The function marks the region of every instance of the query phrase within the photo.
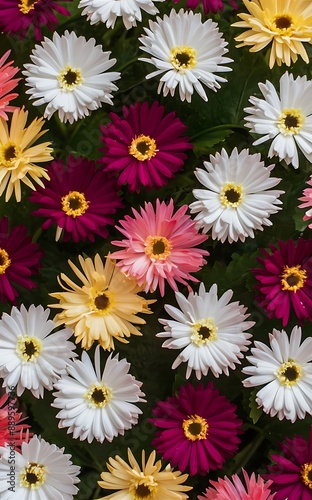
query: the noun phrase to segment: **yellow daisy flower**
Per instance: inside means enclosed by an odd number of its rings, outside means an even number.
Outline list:
[[[162,464],[161,459],[155,463],[156,453],[154,450],[145,462],[145,450],[142,451],[142,469],[138,464],[129,448],[128,449],[128,458],[130,466],[118,455],[114,459],[110,457],[107,466],[109,472],[102,472],[101,477],[104,481],[97,481],[101,488],[118,491],[107,496],[103,497],[98,500],[113,500],[128,499],[137,500],[141,499],[150,500],[183,500],[189,498],[183,491],[188,491],[193,488],[182,484],[187,479],[188,474],[181,475],[181,471],[174,471],[168,466],[162,471],[160,471]]]
[[[133,324],[145,324],[144,320],[136,315],[140,313],[151,313],[148,307],[155,300],[147,300],[137,294],[141,289],[133,279],[129,278],[115,266],[115,261],[106,258],[105,267],[98,253],[94,259],[79,257],[79,262],[83,273],[69,260],[70,267],[82,283],[82,285],[78,285],[62,273],[58,279],[60,285],[66,291],[62,292],[50,293],[51,296],[59,300],[60,304],[51,304],[50,307],[64,309],[53,318],[57,325],[64,324],[69,327],[73,328],[77,343],[81,342],[81,347],[88,350],[96,339],[104,349],[110,350],[114,348],[114,338],[124,343],[128,342],[125,337],[132,335],[141,335],[139,329]]]
[[[46,162],[54,159],[50,154],[54,151],[50,146],[51,142],[40,143],[34,146],[35,141],[48,131],[46,130],[41,130],[44,123],[43,118],[35,118],[28,127],[25,127],[27,122],[28,112],[23,109],[16,109],[13,114],[11,122],[10,131],[6,121],[0,116],[0,197],[6,189],[5,201],[9,201],[14,189],[15,197],[18,203],[21,199],[21,181],[32,189],[36,189],[32,181],[44,187],[40,177],[44,177],[50,180],[45,168],[37,166],[35,163],[40,162]]]
[[[249,29],[235,38],[236,41],[242,42],[236,47],[251,46],[250,52],[256,52],[261,50],[272,42],[272,45],[269,62],[269,67],[272,68],[276,62],[280,66],[283,62],[288,66],[297,61],[299,54],[306,63],[310,62],[306,51],[302,42],[312,43],[312,0],[242,0],[249,13],[242,13],[237,15],[243,20],[233,24],[232,26]]]

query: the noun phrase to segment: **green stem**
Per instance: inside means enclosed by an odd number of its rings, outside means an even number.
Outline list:
[[[235,473],[237,474],[242,470],[240,469],[244,468],[251,458],[255,453],[262,443],[264,441],[265,437],[264,435],[259,433],[252,442],[247,445],[236,457],[238,457],[237,461],[236,462],[236,469]]]
[[[237,129],[238,130],[242,130],[246,131],[246,129],[244,126],[232,124],[223,124],[221,125],[215,126],[204,130],[197,133],[192,136],[191,141],[193,141],[199,137],[203,136],[212,132],[220,130],[233,130]]]

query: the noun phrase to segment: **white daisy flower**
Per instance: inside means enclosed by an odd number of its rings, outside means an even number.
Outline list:
[[[186,12],[182,9],[177,13],[173,8],[169,16],[165,15],[163,19],[157,17],[157,22],[149,21],[149,28],[144,28],[146,34],[139,39],[142,44],[141,49],[151,55],[151,58],[140,58],[140,60],[153,64],[158,69],[147,75],[147,79],[163,74],[158,87],[158,94],[163,90],[163,95],[167,96],[169,92],[173,96],[177,87],[179,87],[180,100],[190,102],[194,89],[206,102],[208,99],[203,86],[204,85],[216,92],[220,87],[219,82],[226,82],[226,79],[214,74],[220,72],[228,72],[232,69],[222,65],[233,61],[225,56],[227,43],[223,38],[216,23],[209,19],[202,23],[200,13],[195,14],[191,11]]]
[[[114,28],[117,17],[122,17],[124,25],[127,30],[133,27],[137,26],[137,21],[141,22],[142,18],[141,9],[151,15],[156,15],[159,11],[154,5],[153,1],[149,0],[118,0],[120,1],[112,0],[81,0],[78,6],[80,8],[84,8],[82,15],[87,15],[87,19],[91,25],[95,24],[99,22],[105,23],[107,28]],[[165,0],[153,0],[162,2]]]
[[[106,71],[116,63],[116,59],[109,59],[110,52],[103,52],[101,45],[95,45],[96,41],[93,37],[87,41],[84,36],[78,36],[73,32],[66,31],[62,36],[55,32],[52,40],[45,37],[41,45],[36,45],[30,57],[33,63],[25,64],[23,73],[26,77],[26,85],[30,87],[26,93],[31,95],[30,99],[37,99],[33,104],[37,106],[47,104],[43,117],[50,119],[56,110],[61,121],[73,123],[74,121],[89,115],[91,111],[95,110],[101,107],[103,103],[113,104],[111,92],[118,89],[112,82],[120,78],[120,73]]]
[[[199,213],[196,217],[198,229],[202,228],[206,234],[212,228],[212,239],[219,239],[223,243],[226,239],[231,243],[238,240],[245,241],[246,237],[254,237],[254,230],[263,230],[263,226],[269,226],[273,223],[267,218],[281,209],[278,205],[282,203],[278,198],[285,191],[269,189],[280,183],[281,178],[269,177],[274,165],[266,167],[262,161],[260,154],[249,154],[249,149],[244,149],[239,154],[236,147],[229,156],[223,148],[220,154],[210,155],[210,162],[204,162],[205,170],[199,168],[195,170],[196,177],[206,189],[194,189],[193,194],[197,201],[190,204],[191,213]]]
[[[77,476],[80,471],[80,467],[73,465],[70,459],[71,455],[64,453],[64,448],[60,448],[53,444],[48,443],[43,439],[34,436],[28,443],[22,442],[21,453],[15,450],[12,453],[12,446],[8,445],[0,448],[0,496],[2,500],[72,500],[73,496],[77,494],[78,488],[74,485],[80,481]]]
[[[80,360],[76,360],[67,367],[68,375],[64,375],[54,386],[59,391],[54,393],[55,399],[51,405],[61,410],[56,417],[61,419],[59,424],[60,428],[68,427],[68,433],[73,433],[73,438],[80,438],[81,441],[87,439],[90,444],[94,438],[101,443],[106,439],[110,442],[119,434],[124,435],[124,431],[129,429],[138,422],[138,415],[143,412],[132,403],[145,402],[141,397],[146,395],[140,390],[142,383],[138,381],[129,373],[130,364],[125,359],[119,360],[118,355],[114,356],[110,355],[107,359],[102,376],[100,370],[100,346],[96,346],[94,358],[94,368],[88,354],[84,351]]]
[[[270,347],[258,341],[254,342],[255,348],[251,349],[252,356],[247,356],[247,360],[253,365],[243,368],[242,372],[250,376],[243,381],[244,388],[265,385],[256,395],[256,403],[267,413],[272,417],[276,415],[280,421],[285,418],[294,422],[298,419],[304,419],[306,414],[312,415],[312,337],[306,338],[301,345],[301,327],[295,326],[292,330],[290,338],[284,330],[280,331],[273,329],[273,333],[269,335]]]
[[[258,145],[268,140],[273,139],[268,154],[269,157],[278,156],[280,160],[284,160],[288,164],[292,164],[294,168],[299,168],[299,163],[297,145],[309,162],[312,162],[312,80],[307,80],[306,76],[298,77],[294,80],[293,75],[285,72],[280,79],[280,96],[271,82],[259,83],[259,88],[265,99],[251,96],[249,102],[254,106],[243,109],[249,115],[244,119],[247,121],[246,125],[251,132],[263,135],[252,144]]]
[[[53,389],[53,383],[57,381],[61,374],[66,373],[66,366],[72,357],[76,357],[75,348],[75,344],[67,340],[73,333],[72,329],[67,328],[51,333],[56,326],[53,320],[48,320],[50,310],[42,307],[31,305],[28,311],[23,304],[19,311],[17,307],[12,307],[11,314],[4,313],[0,322],[0,375],[4,380],[3,386],[8,389],[16,386],[17,397],[21,395],[28,388],[36,398],[43,397],[45,387],[48,391]]]
[[[235,369],[235,363],[240,363],[239,358],[243,358],[242,352],[247,351],[251,334],[244,332],[255,324],[251,321],[246,321],[250,314],[245,314],[247,309],[238,302],[229,303],[233,295],[233,291],[228,289],[218,300],[216,283],[206,293],[204,284],[201,282],[198,293],[191,292],[187,299],[179,292],[174,293],[180,309],[169,305],[165,305],[166,311],[174,320],[158,319],[164,326],[165,331],[157,334],[157,337],[168,338],[161,346],[166,348],[182,350],[172,365],[173,370],[183,362],[187,362],[186,378],[189,378],[194,369],[197,379],[201,379],[202,375],[206,376],[210,369],[216,378],[223,372],[229,376],[229,368]]]

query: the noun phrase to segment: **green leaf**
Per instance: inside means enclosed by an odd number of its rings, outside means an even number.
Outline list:
[[[258,408],[257,404],[255,400],[257,389],[256,389],[254,390],[253,390],[250,396],[249,401],[250,412],[249,415],[253,422],[253,424],[256,424],[260,418],[262,416],[263,412],[261,408]]]

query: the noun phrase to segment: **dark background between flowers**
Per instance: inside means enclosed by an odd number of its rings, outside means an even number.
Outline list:
[[[276,159],[267,160],[268,142],[254,149],[252,137],[244,126],[244,109],[248,104],[249,95],[260,94],[257,83],[268,79],[278,88],[279,78],[287,69],[285,65],[268,69],[266,52],[250,54],[247,48],[236,49],[234,38],[240,31],[229,26],[238,19],[235,11],[227,5],[223,13],[206,16],[216,21],[229,44],[229,57],[233,58],[232,72],[225,74],[228,80],[217,93],[207,90],[209,100],[206,104],[196,93],[191,104],[181,102],[178,96],[165,98],[157,94],[158,79],[146,80],[144,76],[152,70],[152,66],[137,60],[143,56],[138,39],[143,33],[143,26],[148,26],[148,16],[143,13],[143,22],[127,32],[120,18],[112,31],[101,24],[91,26],[78,8],[79,1],[62,3],[72,13],[69,18],[62,17],[56,31],[62,35],[66,29],[89,38],[93,37],[118,60],[111,71],[121,71],[121,78],[117,83],[119,90],[113,94],[114,106],[105,105],[84,119],[72,124],[61,124],[56,114],[44,126],[50,130],[43,139],[52,141],[55,159],[66,160],[68,153],[96,160],[102,156],[99,126],[108,123],[110,111],[120,114],[124,105],[128,107],[131,103],[157,100],[164,105],[166,112],[174,111],[187,126],[194,150],[189,153],[183,169],[162,189],[130,194],[126,186],[121,190],[125,208],[118,211],[115,217],[116,222],[147,201],[154,201],[157,197],[168,202],[172,196],[176,207],[193,202],[192,189],[198,186],[193,170],[223,147],[230,153],[235,146],[239,151],[248,147],[251,153],[260,152],[266,165],[275,163],[274,176],[283,178],[277,189],[284,190],[282,211],[270,217],[274,225],[256,233],[256,238],[232,244],[216,242],[209,238],[202,246],[210,252],[208,263],[196,276],[207,288],[217,282],[219,295],[230,288],[234,291],[234,299],[247,306],[250,317],[256,323],[251,331],[254,339],[268,343],[268,334],[273,328],[282,329],[281,320],[269,320],[255,300],[254,279],[251,269],[256,266],[256,256],[271,243],[301,236],[309,239],[311,232],[302,219],[304,211],[297,208],[298,200],[312,171],[311,166],[300,153],[300,167],[297,171]],[[142,382],[148,403],[139,405],[144,412],[135,427],[110,443],[89,443],[75,440],[63,429],[58,429],[57,410],[49,406],[53,399],[52,393],[45,391],[45,398],[37,400],[27,390],[19,400],[19,405],[28,415],[32,430],[48,441],[62,447],[71,454],[74,463],[81,466],[78,500],[96,499],[108,493],[98,487],[97,482],[109,456],[120,455],[125,459],[128,446],[140,461],[141,449],[151,452],[154,427],[148,420],[157,400],[165,399],[185,383],[185,364],[173,371],[170,366],[179,352],[161,348],[162,340],[154,336],[163,329],[157,319],[167,317],[163,307],[165,303],[176,305],[173,291],[167,287],[165,298],[161,298],[158,292],[148,295],[158,301],[151,306],[154,314],[145,317],[147,323],[142,328],[143,337],[130,337],[129,344],[115,343],[116,350],[131,363],[131,373]],[[254,397],[257,390],[243,389],[240,365],[228,376],[222,375],[218,380],[210,373],[201,380],[206,384],[211,379],[221,393],[237,405],[237,413],[244,422],[242,440],[238,453],[219,471],[209,473],[206,477],[190,477],[186,483],[195,487],[189,494],[190,499],[195,499],[208,485],[208,480],[238,472],[244,466],[248,472],[265,472],[271,451],[279,451],[278,442],[297,433],[307,438],[312,420],[311,416],[294,423],[269,417],[255,407]],[[35,277],[38,287],[30,291],[21,290],[16,305],[40,304],[45,307],[53,301],[48,293],[60,291],[56,278],[62,271],[70,275],[68,259],[78,262],[78,254],[93,257],[98,252],[103,257],[116,248],[109,242],[122,236],[114,227],[109,227],[110,235],[106,240],[96,237],[95,243],[86,242],[72,243],[54,242],[55,228],[42,232],[40,227],[43,220],[30,214],[37,207],[28,201],[30,190],[24,187],[22,200],[19,204],[12,198],[6,203],[3,195],[0,199],[1,214],[9,217],[10,225],[25,224],[44,252],[39,276]],[[29,61],[31,52],[36,42],[32,30],[23,41],[17,37],[0,34],[1,55],[8,49],[12,50],[9,60],[13,59],[20,68]],[[43,115],[44,107],[34,107],[25,92],[26,88],[23,77],[18,86],[19,96],[12,104],[26,107],[29,112],[29,120]],[[311,79],[311,67],[300,60],[288,70],[295,75],[305,75]],[[156,4],[162,14],[185,7],[184,0],[178,4],[167,1]],[[312,323],[306,323],[303,327],[303,339],[312,335]],[[297,321],[293,314],[285,330],[289,333]],[[2,312],[9,312],[12,304],[7,303],[0,306]],[[108,352],[102,351],[102,363],[107,358]],[[44,28],[43,32],[49,39],[53,35]],[[312,46],[306,46],[308,53],[312,59]],[[181,292],[187,294],[187,289],[179,286]],[[93,359],[95,344],[89,353]],[[198,384],[194,375],[190,380]],[[77,353],[82,352],[78,344]]]

